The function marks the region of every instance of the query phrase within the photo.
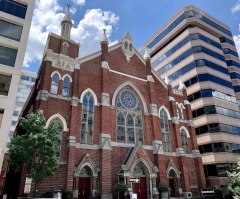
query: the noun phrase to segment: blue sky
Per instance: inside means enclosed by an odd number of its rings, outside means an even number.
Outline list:
[[[36,7],[34,13],[24,65],[25,65],[24,69],[34,71],[38,70],[42,56],[43,49],[45,44],[48,32],[60,33],[60,24],[65,12],[66,4],[70,3],[72,6],[72,18],[74,22],[72,33],[72,39],[81,43],[80,53],[80,57],[93,52],[99,49],[99,42],[102,33],[102,29],[106,27],[110,44],[114,44],[121,39],[125,32],[129,31],[132,36],[136,48],[138,48],[157,30],[173,16],[174,16],[176,12],[186,5],[193,5],[199,8],[223,22],[229,25],[232,31],[238,51],[240,51],[240,0],[151,0],[147,1],[139,0],[47,0],[36,0]]]

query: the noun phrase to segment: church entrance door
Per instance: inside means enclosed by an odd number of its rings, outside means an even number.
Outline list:
[[[80,177],[79,180],[79,188],[78,199],[89,199],[90,197],[90,184],[91,178],[89,177]]]
[[[134,193],[138,194],[137,195],[137,198],[140,199],[145,199],[149,198],[147,196],[147,188],[146,177],[139,177],[140,181],[140,183],[133,183],[134,190],[133,188]]]

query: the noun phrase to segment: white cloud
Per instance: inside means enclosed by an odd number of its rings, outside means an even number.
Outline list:
[[[84,5],[85,4],[85,0],[72,0],[75,4],[80,5]]]
[[[234,41],[238,52],[240,58],[240,34],[238,35],[233,36]]]
[[[36,7],[33,16],[32,25],[30,31],[28,44],[24,62],[24,66],[28,67],[32,64],[41,61],[47,37],[49,32],[60,34],[61,28],[61,21],[64,16],[64,11],[57,0],[48,0],[48,4],[45,3],[46,0],[36,0]],[[114,26],[116,26],[120,18],[114,13],[110,11],[104,11],[100,9],[90,9],[92,10],[87,10],[83,18],[79,23],[74,22],[78,25],[72,28],[71,38],[75,41],[80,43],[80,56],[86,55],[95,51],[100,48],[100,41],[102,34],[102,29],[105,28],[107,29],[107,37],[109,38],[113,31]],[[110,45],[117,42],[109,40]],[[76,10],[72,10],[72,14],[76,12]],[[74,0],[79,2],[81,0]]]
[[[100,41],[102,37],[103,32],[103,28],[106,28],[107,35],[108,39],[112,33],[113,29],[113,26],[117,24],[119,17],[114,14],[113,12],[107,11],[103,11],[100,9],[90,9],[92,10],[87,10],[83,18],[79,23],[77,27],[72,29],[72,36],[73,40],[78,41],[80,42],[81,46],[80,51],[80,55],[83,56],[95,51],[99,50],[100,46]],[[117,41],[109,41],[111,45]]]
[[[238,0],[235,5],[231,8],[232,13],[234,13],[240,11],[240,0]]]

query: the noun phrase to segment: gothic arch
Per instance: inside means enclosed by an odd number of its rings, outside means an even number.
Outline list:
[[[181,128],[180,126],[180,133],[182,129],[183,130],[186,132],[187,136],[187,138],[190,138],[190,136],[189,132],[186,127],[182,126]]]
[[[83,99],[85,94],[88,92],[90,92],[92,95],[94,99],[94,105],[97,106],[98,102],[97,101],[97,97],[93,90],[89,88],[88,88],[82,92],[80,99],[80,103],[83,103]]]
[[[63,81],[65,77],[69,77],[71,83],[72,81],[72,79],[70,75],[69,74],[65,74],[62,78]]]
[[[53,115],[48,119],[46,125],[46,127],[47,129],[50,123],[53,119],[58,118],[60,119],[63,125],[63,131],[68,131],[66,120],[59,114],[55,114]]]
[[[149,175],[152,173],[152,170],[150,166],[147,161],[143,160],[145,159],[139,158],[141,159],[136,160],[133,164],[131,168],[131,173],[133,173],[133,171],[136,165],[140,163],[143,164],[146,174]]]
[[[91,171],[93,176],[96,177],[98,176],[98,172],[101,170],[96,167],[95,166],[91,160],[90,155],[88,154],[86,154],[82,160],[78,165],[75,170],[74,176],[77,177],[79,177],[80,173],[83,167],[84,168],[86,166],[90,168]]]
[[[180,178],[181,173],[182,172],[178,170],[174,163],[172,159],[168,161],[167,165],[167,169],[166,174],[167,172],[167,177],[170,178],[169,173],[170,175],[171,170],[173,170],[173,171],[176,175],[177,178]]]
[[[169,120],[171,120],[171,117],[169,112],[167,108],[163,105],[159,108],[159,118],[160,116],[160,112],[162,109],[166,111],[168,119]]]
[[[115,106],[116,104],[116,100],[117,96],[121,89],[127,86],[129,86],[137,93],[141,100],[143,105],[144,111],[144,113],[148,113],[146,102],[143,96],[139,90],[132,82],[128,81],[125,82],[118,86],[118,87],[115,91],[113,95],[112,102],[112,106]]]
[[[59,81],[61,78],[61,74],[57,71],[55,71],[51,73],[51,79],[55,73],[56,74],[59,76]]]

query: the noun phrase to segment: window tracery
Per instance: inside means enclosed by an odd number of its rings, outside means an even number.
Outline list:
[[[92,144],[93,142],[93,130],[94,112],[94,99],[91,93],[89,92],[88,92],[84,95],[83,99],[82,108],[82,112],[81,129],[81,143],[84,144]]]
[[[160,114],[160,119],[162,134],[162,138],[163,148],[165,152],[171,152],[171,141],[169,129],[168,119],[166,111],[163,109],[161,109]]]
[[[188,139],[186,131],[183,129],[182,128],[181,133],[182,146],[185,153],[189,153],[189,139]]]
[[[117,139],[119,142],[134,143],[137,141],[143,142],[143,128],[142,115],[141,113],[142,109],[137,97],[136,96],[132,91],[128,90],[125,90],[120,93],[116,103],[117,107]]]

